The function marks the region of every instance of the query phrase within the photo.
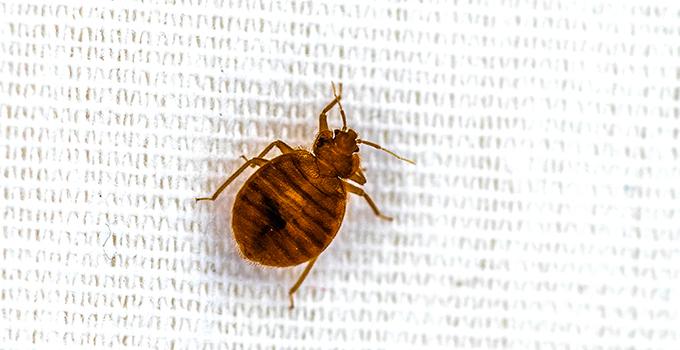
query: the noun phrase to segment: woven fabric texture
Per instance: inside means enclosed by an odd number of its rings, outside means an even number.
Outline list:
[[[383,349],[678,349],[680,342],[680,4],[676,1],[256,1],[0,1],[0,348]],[[344,82],[343,102],[350,126],[360,135],[418,163],[414,166],[363,145],[361,152],[368,193],[393,222],[378,219],[364,200],[351,195],[340,234],[321,256],[296,296],[296,308],[289,311],[287,292],[304,268],[266,269],[242,260],[231,236],[231,209],[237,189],[254,170],[249,170],[213,202],[194,203],[194,197],[211,194],[233,171],[275,139],[309,149],[317,132],[319,111],[332,99],[330,81]],[[341,124],[335,109],[328,120],[334,128]]]

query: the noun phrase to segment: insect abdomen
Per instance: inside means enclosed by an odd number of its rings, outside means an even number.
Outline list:
[[[330,243],[339,229],[345,210],[346,196],[339,179],[313,177],[305,170],[313,161],[312,155],[304,151],[299,151],[277,157],[258,170],[243,186],[236,199],[232,221],[233,233],[242,253],[247,259],[269,266],[293,266],[309,260],[319,255]]]

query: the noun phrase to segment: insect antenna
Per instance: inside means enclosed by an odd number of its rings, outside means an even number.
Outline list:
[[[393,152],[386,149],[375,143],[369,141],[358,139],[357,138],[356,142],[362,144],[373,147],[373,148],[384,151],[389,154],[401,160],[416,165],[415,161],[402,157],[398,155]]]
[[[338,86],[339,94],[336,93],[335,83],[331,82],[332,86],[333,93],[339,107],[342,120],[343,124],[342,130],[345,131],[347,128],[346,115],[340,101],[341,100],[342,92],[342,83],[339,83]]]

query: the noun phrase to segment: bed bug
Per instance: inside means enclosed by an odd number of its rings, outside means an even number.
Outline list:
[[[375,143],[360,139],[354,130],[347,128],[346,116],[341,104],[342,88],[340,83],[336,94],[335,84],[331,84],[334,97],[319,114],[319,129],[311,152],[301,149],[295,149],[280,140],[274,141],[255,157],[250,159],[241,156],[247,161],[229,177],[215,192],[211,197],[196,198],[196,202],[204,200],[214,201],[227,186],[249,167],[259,167],[246,181],[238,192],[232,210],[232,232],[241,254],[247,260],[270,267],[288,267],[308,263],[289,292],[290,308],[294,307],[293,296],[305,279],[319,256],[333,240],[340,227],[344,217],[349,192],[363,197],[376,215],[382,219],[393,220],[383,215],[371,198],[362,188],[348,181],[361,185],[366,184],[366,179],[360,167],[359,143],[384,151],[401,160],[414,163],[410,160],[403,158]],[[326,114],[337,105],[343,122],[342,129],[329,130]],[[275,146],[282,154],[269,160],[264,158]]]

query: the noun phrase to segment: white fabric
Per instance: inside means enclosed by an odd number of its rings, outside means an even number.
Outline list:
[[[680,69],[680,6],[679,2],[524,1],[376,2],[354,1],[94,1],[1,1],[0,6],[0,343],[2,348],[165,348],[572,349],[677,349],[680,343]],[[393,222],[378,220],[363,199],[352,197],[339,235],[323,254],[296,296],[296,309],[288,311],[287,291],[303,269],[263,269],[241,259],[230,235],[231,203],[247,174],[227,189],[216,203],[194,203],[193,197],[211,194],[243,161],[238,156],[254,156],[275,138],[296,146],[311,146],[321,109],[331,98],[330,81],[342,81],[349,123],[361,136],[417,161],[416,167],[364,146],[361,151],[368,181],[365,189]],[[336,128],[341,121],[334,110],[329,121]]]

